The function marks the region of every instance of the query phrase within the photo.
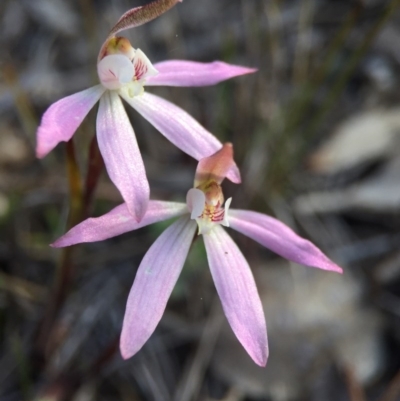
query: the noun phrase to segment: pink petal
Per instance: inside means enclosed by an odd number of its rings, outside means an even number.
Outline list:
[[[157,129],[169,140],[176,146],[183,151],[198,160],[211,155],[223,147],[221,142],[203,127],[185,111],[173,104],[157,96],[147,93],[140,96],[130,97],[124,91],[120,91],[120,95],[135,109]],[[240,172],[235,164],[227,176],[233,183],[240,183]]]
[[[251,270],[243,255],[231,238],[221,226],[216,226],[208,234],[203,236],[206,248],[208,260],[212,276],[226,316],[237,338],[254,361],[261,366],[266,366],[268,354],[268,346],[266,324],[262,306]]]
[[[135,72],[135,76],[134,78],[139,81],[144,80],[152,76],[154,76],[158,74],[158,72],[154,67],[151,62],[145,54],[139,49],[137,49],[135,55],[133,63],[134,68]]]
[[[188,216],[184,216],[174,223],[162,233],[149,249],[141,262],[128,298],[120,341],[120,348],[123,359],[129,358],[138,352],[154,331],[162,316],[171,293],[181,271],[188,253],[196,228],[196,223],[189,220]]]
[[[150,201],[145,215],[139,223],[135,220],[129,211],[125,203],[118,206],[105,215],[95,218],[90,218],[82,222],[74,227],[64,235],[54,242],[51,246],[56,247],[63,247],[73,245],[79,243],[99,241],[114,237],[121,234],[138,229],[145,226],[174,217],[179,216],[188,212],[186,205],[181,203],[158,201]]]
[[[269,216],[257,212],[242,210],[233,210],[231,209],[229,213],[229,221],[230,227],[238,231],[285,258],[297,263],[326,270],[342,273],[342,269],[333,262],[314,245],[309,241],[300,237],[290,228],[278,220]]]
[[[159,71],[159,75],[153,77],[149,77],[146,81],[146,85],[186,86],[189,87],[213,85],[225,80],[242,75],[256,72],[257,69],[228,64],[220,61],[215,61],[211,63],[205,63],[180,60],[170,60],[155,64],[154,67]]]
[[[108,91],[101,99],[97,119],[97,135],[99,147],[105,163],[109,176],[120,192],[130,211],[136,220],[140,221],[146,211],[149,198],[149,185],[147,179],[143,162],[133,129],[121,101],[116,92],[112,91]]]
[[[236,165],[233,159],[233,147],[231,143],[225,143],[221,149],[214,154],[208,157],[204,158],[200,160],[197,167],[195,176],[194,187],[198,187],[199,185],[206,182],[210,180],[215,180],[219,185],[224,180],[228,172]]]
[[[37,140],[36,153],[38,158],[42,158],[48,154],[59,142],[65,141],[69,141],[88,113],[106,90],[101,84],[93,87],[61,99],[49,107],[44,114],[37,132]]]

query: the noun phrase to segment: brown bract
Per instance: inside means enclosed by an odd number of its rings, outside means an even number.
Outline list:
[[[136,7],[129,10],[124,14],[121,17],[111,30],[99,53],[98,61],[102,59],[106,50],[106,47],[110,39],[111,38],[123,30],[136,27],[144,24],[156,18],[164,13],[174,6],[177,2],[182,2],[182,0],[157,0],[140,7]]]

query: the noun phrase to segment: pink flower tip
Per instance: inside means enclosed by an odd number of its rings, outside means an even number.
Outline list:
[[[134,356],[142,347],[142,346],[137,347],[133,348],[132,345],[129,340],[127,340],[122,334],[120,338],[120,343],[119,345],[121,357],[125,360],[126,360]]]
[[[246,347],[246,350],[252,359],[258,366],[262,367],[266,367],[267,362],[268,360],[269,352],[268,343],[266,339],[266,343],[262,342],[256,346],[252,349],[247,349]]]
[[[332,264],[329,270],[330,270],[337,273],[342,274],[343,274],[343,269],[337,265],[336,264]]]
[[[120,344],[120,351],[121,357],[125,360],[126,360],[132,357],[133,355],[123,348],[122,344]]]
[[[266,367],[267,362],[268,358],[268,353],[267,353],[263,355],[262,355],[261,359],[253,359],[255,363],[261,367]]]
[[[258,68],[246,67],[242,67],[243,69],[243,74],[248,74],[258,72]]]
[[[43,132],[43,128],[39,126],[38,133],[38,138],[37,140],[35,154],[36,152],[36,157],[40,159],[44,158],[53,148],[52,146],[46,146],[45,142],[41,139],[41,136],[46,137],[51,137],[51,133],[47,131]]]
[[[40,159],[44,158],[46,156],[46,152],[43,151],[38,148],[36,150],[36,157]]]

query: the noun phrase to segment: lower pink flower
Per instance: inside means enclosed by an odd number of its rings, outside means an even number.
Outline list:
[[[148,209],[142,220],[138,223],[131,215],[126,204],[122,204],[101,217],[88,219],[73,228],[53,244],[54,247],[61,247],[83,242],[90,242],[102,240],[157,222],[179,216],[178,220],[171,224],[157,239],[145,255],[139,267],[128,298],[121,337],[120,346],[122,356],[127,359],[138,352],[154,331],[164,312],[166,305],[184,264],[196,231],[203,236],[210,270],[226,316],[236,336],[253,360],[260,366],[266,366],[268,354],[267,330],[262,306],[251,270],[242,253],[222,226],[233,228],[282,256],[297,263],[326,270],[342,273],[342,269],[325,256],[315,245],[299,236],[278,220],[260,213],[250,211],[229,209],[231,199],[228,199],[223,208],[224,198],[220,184],[234,164],[232,146],[226,143],[222,149],[213,155],[200,161],[196,172],[195,187],[188,191],[187,204],[161,201],[150,201]]]

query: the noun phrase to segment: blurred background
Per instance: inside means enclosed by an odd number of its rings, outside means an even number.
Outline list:
[[[98,50],[115,22],[127,9],[147,3],[143,0],[1,0],[0,11],[0,400],[85,401],[117,400],[334,401],[400,401],[400,18],[399,1],[363,0],[187,0],[149,24],[123,33],[135,47],[143,50],[153,63],[166,59],[217,60],[259,68],[258,72],[206,88],[147,88],[184,108],[222,141],[232,141],[244,184],[223,183],[226,197],[233,196],[232,207],[252,209],[278,217],[302,236],[310,239],[345,270],[343,276],[290,264],[245,237],[229,231],[251,264],[265,309],[269,335],[270,355],[266,369],[255,365],[233,336],[225,318],[209,272],[202,241],[195,241],[161,323],[143,349],[131,359],[123,362],[118,350],[118,341],[127,295],[143,254],[169,222],[155,225],[103,242],[56,250],[48,247],[74,219],[74,200],[87,173],[89,148],[94,153],[95,107],[74,137],[76,164],[67,159],[64,142],[42,161],[35,158],[35,132],[43,112],[52,102],[97,83],[96,62]],[[183,201],[193,179],[196,162],[169,143],[139,115],[127,107],[144,159],[154,199]],[[101,215],[122,201],[98,162],[91,174],[101,174],[93,202],[84,215]]]

